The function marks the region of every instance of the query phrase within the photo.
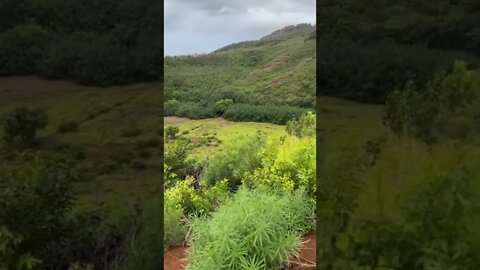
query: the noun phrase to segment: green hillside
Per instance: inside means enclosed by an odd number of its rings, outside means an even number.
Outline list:
[[[139,84],[129,86],[104,88],[86,87],[65,81],[49,81],[34,77],[12,77],[0,79],[0,115],[25,104],[30,108],[43,108],[48,116],[48,123],[44,130],[39,131],[36,146],[23,152],[43,151],[49,153],[66,154],[72,157],[80,157],[77,166],[84,175],[84,180],[75,184],[81,208],[105,204],[109,218],[116,219],[128,213],[132,204],[137,200],[143,201],[155,192],[154,188],[158,186],[160,174],[160,137],[163,133],[160,127],[162,120],[160,116],[161,111],[161,83]],[[4,160],[8,159],[8,145],[2,142],[0,144],[0,158]],[[70,123],[77,127],[70,131],[60,132],[60,126]],[[18,163],[20,159],[19,155],[9,162]],[[2,138],[3,128],[0,134]]]
[[[209,54],[201,55],[173,56],[165,57],[165,109],[166,115],[187,116],[193,115],[193,113],[187,113],[178,108],[185,104],[202,107],[205,115],[198,118],[204,118],[222,115],[215,110],[215,104],[222,99],[231,99],[234,104],[247,104],[259,106],[274,105],[285,105],[300,108],[315,108],[315,27],[307,24],[302,24],[295,26],[290,26],[272,33],[259,40],[243,42],[229,45]]]

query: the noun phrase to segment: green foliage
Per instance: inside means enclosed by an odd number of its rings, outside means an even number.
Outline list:
[[[415,89],[412,84],[408,84],[404,90],[393,92],[387,100],[385,112],[384,121],[392,130],[395,133],[400,136],[413,136],[426,143],[430,143],[446,139],[464,139],[470,137],[469,135],[478,133],[480,130],[476,130],[473,125],[475,116],[478,111],[478,100],[479,95],[473,87],[469,72],[464,62],[457,62],[450,74],[439,73],[427,84],[426,89],[420,91]]]
[[[179,128],[176,126],[167,126],[165,130],[166,138],[171,140],[175,139],[178,132],[179,132]]]
[[[18,254],[17,250],[18,246],[22,244],[23,240],[22,236],[12,234],[7,228],[2,226],[0,229],[0,269],[9,269],[30,270],[35,268],[40,262],[42,262],[28,254]]]
[[[0,35],[0,75],[7,75],[28,74],[36,71],[38,60],[42,55],[46,47],[48,46],[51,33],[39,25],[19,25],[1,34]]]
[[[106,232],[103,223],[103,213],[98,211],[80,212],[73,212],[74,198],[73,185],[80,177],[70,161],[62,157],[37,154],[23,156],[24,161],[23,165],[10,168],[0,179],[0,226],[10,232],[6,234],[14,237],[13,242],[7,241],[9,255],[13,264],[18,258],[20,263],[41,263],[39,267],[47,269],[65,268],[73,261],[88,262],[98,265],[109,246],[114,243],[115,231]]]
[[[316,191],[316,153],[315,140],[312,138],[305,138],[301,139],[294,137],[290,137],[280,142],[276,142],[272,143],[263,149],[260,157],[261,165],[251,173],[247,171],[244,181],[245,185],[267,190],[271,192],[277,192],[290,193],[299,189],[304,190],[306,195],[315,201]]]
[[[185,233],[180,220],[182,212],[171,213],[167,203],[163,209],[163,205],[157,197],[146,202],[142,210],[142,215],[139,221],[138,228],[139,232],[133,240],[126,256],[121,265],[120,269],[130,270],[131,269],[139,269],[152,270],[162,268],[163,254],[161,250],[169,244],[176,244],[180,242],[180,237],[183,239]],[[170,232],[176,234],[173,236],[165,234],[163,243],[161,238],[162,232],[162,222],[164,222],[164,227],[166,232]],[[164,211],[164,220],[163,218],[162,211]],[[172,230],[175,228],[177,231]]]
[[[150,0],[132,1],[70,1],[66,3],[58,0],[46,1],[25,0],[15,5],[14,1],[6,0],[1,3],[0,23],[2,30],[0,36],[0,75],[41,74],[49,77],[73,79],[85,84],[106,85],[161,79],[163,68],[162,64],[163,53],[160,47],[162,22],[155,19],[161,16],[161,5]],[[3,10],[10,10],[7,15]]]
[[[391,91],[403,87],[407,81],[411,80],[420,86],[425,84],[432,76],[436,70],[449,68],[454,62],[454,54],[431,50],[423,46],[418,45],[407,46],[385,41],[380,41],[368,43],[354,42],[347,40],[324,38],[319,43],[319,52],[321,57],[317,74],[321,95],[327,95],[369,102],[382,103]]]
[[[317,73],[319,79],[320,93],[323,94],[369,102],[382,103],[390,92],[403,87],[407,81],[413,80],[416,87],[423,87],[436,71],[445,69],[452,65],[455,59],[463,59],[474,67],[478,65],[480,42],[479,35],[480,11],[472,1],[459,1],[441,0],[428,2],[383,0],[377,2],[340,0],[338,1],[322,1],[317,4],[317,14],[322,20],[318,22],[318,46],[318,51],[321,56]]]
[[[234,103],[232,99],[224,99],[220,100],[215,103],[215,107],[218,114],[221,115]]]
[[[188,144],[182,141],[176,140],[165,145],[164,160],[164,164],[168,166],[169,170],[177,175],[178,179],[184,179],[187,175],[191,174],[195,168],[194,161],[187,157],[188,151]]]
[[[301,116],[298,120],[296,119],[295,118],[287,122],[286,128],[286,132],[291,135],[294,135],[298,137],[315,136],[316,132],[316,116],[313,112],[309,112],[306,114]]]
[[[228,180],[225,179],[216,183],[214,186],[206,186],[203,182],[199,188],[195,189],[194,184],[196,184],[195,179],[189,176],[183,180],[171,181],[177,183],[172,187],[165,190],[165,198],[174,205],[183,208],[184,213],[207,214],[215,210],[229,195]]]
[[[286,124],[290,120],[296,118],[300,118],[301,115],[305,114],[308,110],[303,108],[291,106],[278,106],[270,104],[264,105],[236,104],[233,104],[227,109],[223,115],[225,119],[233,121],[243,121],[262,122],[266,122],[278,124]]]
[[[34,141],[36,134],[37,130],[45,128],[47,124],[47,116],[43,110],[33,110],[26,107],[17,107],[3,115],[1,123],[3,127],[3,139],[7,144],[15,142],[17,138],[21,143],[30,144]]]
[[[388,269],[477,269],[480,263],[476,257],[469,240],[464,219],[479,211],[479,207],[469,189],[468,176],[462,169],[449,174],[441,176],[423,191],[419,192],[405,205],[408,210],[405,222],[399,223],[387,219],[369,220],[362,218],[353,219],[335,236],[335,240],[331,253],[327,252],[323,253],[321,259],[323,269],[332,267],[336,269],[378,269],[382,267],[388,267]]]
[[[278,269],[287,264],[288,257],[296,255],[298,249],[301,245],[300,236],[314,227],[314,207],[301,193],[284,196],[272,195],[241,189],[232,199],[228,200],[213,214],[211,219],[197,219],[192,222],[192,242],[189,252],[189,258],[190,264],[187,269],[234,269],[250,267],[254,269]]]
[[[165,197],[164,210],[164,235],[163,250],[165,251],[172,246],[180,244],[185,238],[186,232],[186,228],[183,222],[183,215],[184,211],[181,206],[178,205],[169,200],[170,197]],[[155,252],[160,254],[157,249]]]
[[[259,153],[261,149],[265,144],[265,138],[258,134],[254,137],[244,137],[236,139],[235,142],[225,146],[221,151],[216,153],[208,162],[203,178],[211,185],[212,185],[224,179],[228,179],[230,187],[234,187],[240,185],[245,173],[252,171],[259,166],[261,161]]]
[[[164,115],[167,116],[175,116],[181,104],[178,100],[174,99],[170,99],[172,100],[165,101],[164,104]]]

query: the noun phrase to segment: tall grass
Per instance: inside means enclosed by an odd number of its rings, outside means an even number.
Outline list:
[[[192,244],[189,251],[190,270],[211,269],[279,269],[287,263],[290,256],[296,256],[301,245],[300,236],[314,227],[314,206],[301,192],[291,195],[281,196],[242,189],[231,199],[226,201],[213,215],[211,219],[195,219],[192,224]]]

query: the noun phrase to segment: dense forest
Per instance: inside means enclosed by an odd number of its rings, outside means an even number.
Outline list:
[[[0,76],[32,74],[53,78],[67,79],[90,85],[110,85],[144,81],[159,80],[163,74],[163,23],[161,19],[163,15],[162,2],[147,0],[89,0],[85,1],[75,0],[70,1],[52,0],[41,1],[35,0],[1,0],[0,5]]]
[[[317,71],[320,95],[329,95],[382,104],[387,95],[395,89],[403,87],[406,81],[411,80],[418,86],[423,86],[438,69],[451,69],[455,60],[460,59],[467,61],[471,68],[477,67],[480,54],[480,4],[474,0],[448,0],[426,1],[413,0],[395,1],[388,0],[366,1],[353,1],[348,0],[336,1],[321,0],[317,2],[318,24],[318,51],[321,56]]]

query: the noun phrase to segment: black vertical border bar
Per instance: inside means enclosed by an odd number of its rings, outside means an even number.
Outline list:
[[[321,183],[320,176],[322,171],[323,161],[323,138],[320,136],[319,131],[320,124],[318,120],[318,112],[320,112],[320,106],[318,101],[319,95],[319,79],[317,75],[317,71],[319,68],[319,30],[319,1],[323,0],[316,0],[316,20],[315,24],[316,28],[316,66],[315,72],[316,84],[316,104],[315,104],[317,120],[316,123],[316,209],[315,214],[316,212],[316,240],[317,244],[316,251],[316,260],[318,265],[319,258],[319,254],[320,250],[318,249],[319,237],[319,227],[320,217],[318,209],[321,201],[319,189],[321,188]]]
[[[160,170],[159,193],[161,207],[160,208],[161,213],[160,214],[161,219],[160,230],[161,231],[160,236],[161,246],[164,247],[164,155],[165,151],[164,146],[164,87],[164,78],[165,74],[164,69],[164,61],[165,57],[164,48],[164,32],[165,34],[164,28],[165,24],[164,19],[164,0],[156,0],[158,1],[162,1],[161,8],[161,18],[158,18],[160,22],[159,26],[162,37],[162,44],[158,44],[161,46],[162,57],[161,55],[161,75],[160,73],[161,89],[160,102],[159,106],[161,106],[160,115],[161,120],[159,123],[161,132],[160,141],[161,146],[160,149]],[[160,256],[161,269],[165,268],[164,267],[164,262],[163,251]]]

